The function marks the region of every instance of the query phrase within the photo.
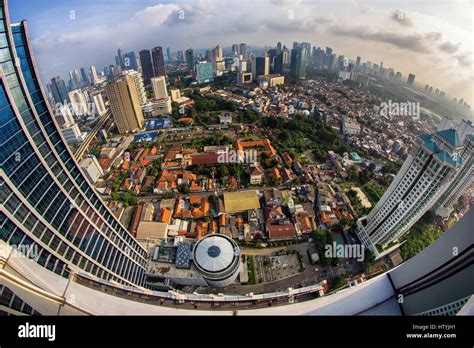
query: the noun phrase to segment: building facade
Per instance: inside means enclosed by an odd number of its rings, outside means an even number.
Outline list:
[[[463,149],[457,133],[454,129],[443,130],[432,134],[421,134],[420,139],[420,144],[414,149],[413,153],[409,154],[398,174],[377,204],[367,216],[358,220],[358,234],[362,243],[378,256],[377,246],[384,246],[400,237],[409,230],[414,223],[427,211],[432,208],[449,186],[450,182],[463,168],[461,156]]]
[[[144,120],[140,105],[140,101],[139,96],[133,77],[128,74],[124,74],[114,82],[107,85],[105,89],[110,105],[111,110],[117,127],[120,134],[124,134],[142,128],[144,124]]]
[[[128,285],[140,285],[144,283],[145,274],[146,252],[128,233],[124,226],[118,221],[89,184],[60,133],[40,83],[28,36],[26,22],[10,26],[6,1],[2,0],[0,13],[2,24],[0,33],[3,50],[0,78],[0,129],[2,144],[0,155],[0,184],[2,207],[0,214],[0,238],[8,244],[16,247],[27,246],[35,250],[29,257],[45,268],[67,278],[72,270],[85,272],[102,279],[111,280]]]

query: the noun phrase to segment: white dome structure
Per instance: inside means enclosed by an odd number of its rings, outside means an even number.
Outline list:
[[[193,251],[193,260],[196,267],[201,275],[211,287],[224,287],[232,283],[236,278],[239,272],[240,264],[240,250],[237,244],[230,238],[221,234],[211,234],[203,238],[195,244]]]

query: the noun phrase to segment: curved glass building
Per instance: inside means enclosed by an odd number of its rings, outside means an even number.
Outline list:
[[[86,272],[96,277],[126,285],[143,285],[145,277],[146,252],[114,216],[87,181],[68,147],[55,121],[53,111],[49,106],[40,82],[28,36],[28,29],[25,21],[10,25],[6,0],[0,0],[0,201],[1,205],[0,220],[0,238],[12,246],[22,250],[29,250],[29,256],[42,266],[66,278],[72,270]]]

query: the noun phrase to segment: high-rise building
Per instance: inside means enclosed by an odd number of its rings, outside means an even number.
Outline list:
[[[161,99],[166,98],[168,97],[168,93],[166,83],[166,78],[163,76],[159,76],[151,79],[151,82],[155,99]]]
[[[409,86],[413,86],[415,81],[415,76],[414,74],[410,74],[408,75],[407,84]]]
[[[199,84],[201,84],[211,82],[214,80],[214,75],[213,66],[212,62],[202,61],[204,62],[200,62],[196,63],[196,77]]]
[[[217,45],[214,50],[214,57],[216,61],[222,61],[223,59],[223,54],[222,47],[219,46],[221,45]]]
[[[81,89],[77,89],[68,93],[70,101],[71,101],[72,109],[74,111],[74,115],[78,116],[82,116],[88,112],[87,106],[87,102],[84,94]]]
[[[280,54],[282,51],[282,43],[280,42],[278,42],[276,48],[277,54]]]
[[[245,43],[241,43],[240,46],[240,54],[245,58],[247,58],[247,45]]]
[[[122,73],[122,75],[127,75],[131,77],[132,81],[136,88],[140,104],[140,105],[144,105],[147,101],[146,93],[142,76],[140,73],[134,70],[127,70]]]
[[[301,47],[297,47],[299,48],[292,49],[291,52],[291,62],[290,71],[292,76],[296,78],[305,78],[306,76],[306,69],[307,53],[306,49],[305,49]]]
[[[268,75],[270,72],[270,61],[269,57],[265,56],[266,57],[254,57],[252,63],[252,74],[254,79],[261,75]]]
[[[237,44],[233,44],[231,50],[232,48],[232,54],[235,55],[239,55],[239,45]]]
[[[188,70],[192,72],[194,71],[194,58],[193,49],[190,48],[186,50],[185,54],[185,58]]]
[[[172,52],[170,47],[167,47],[166,50],[167,59],[168,61],[172,61]]]
[[[153,62],[154,76],[165,76],[166,74],[165,66],[164,62],[163,51],[162,47],[156,47],[152,49],[152,58]]]
[[[89,81],[85,68],[81,68],[80,71],[81,79],[83,84],[88,84],[89,82]]]
[[[142,73],[145,86],[151,85],[150,84],[150,80],[154,75],[153,67],[152,58],[150,50],[144,49],[139,52],[140,61],[142,69]]]
[[[68,277],[72,270],[90,274],[98,278],[128,285],[143,285],[145,278],[146,252],[117,219],[88,182],[65,141],[54,119],[53,113],[46,100],[32,53],[26,21],[9,26],[8,11],[2,10],[0,16],[3,30],[0,34],[1,40],[7,48],[3,52],[3,64],[9,65],[12,69],[0,71],[0,91],[2,103],[1,125],[0,134],[2,145],[0,152],[0,188],[2,200],[2,208],[0,214],[0,239],[16,248],[27,247],[34,251],[33,260],[40,265],[61,276]]]
[[[110,103],[110,107],[117,127],[120,134],[124,134],[128,132],[142,128],[144,124],[144,120],[140,105],[140,102],[137,89],[133,77],[128,74],[124,74],[118,78],[115,82],[109,83],[105,88],[108,99]]]
[[[117,54],[115,58],[116,66],[120,66],[123,69],[127,68],[125,67],[124,56],[123,52],[120,48],[117,50]]]
[[[51,78],[51,91],[54,99],[56,103],[66,104],[70,102],[65,82],[58,76]]]
[[[283,73],[283,67],[284,63],[283,51],[275,56],[273,66],[273,71],[275,74],[279,74],[282,75]]]
[[[136,55],[134,51],[132,51],[124,54],[124,61],[123,66],[124,64],[124,70],[128,70],[130,69],[134,70],[138,70],[137,60]]]
[[[94,65],[91,65],[90,70],[91,81],[93,85],[97,84],[98,80],[98,76],[96,68]]]
[[[358,235],[363,244],[378,256],[377,245],[384,246],[400,237],[409,230],[412,225],[427,211],[433,207],[438,200],[446,191],[453,179],[467,167],[467,171],[472,170],[472,161],[463,163],[463,155],[472,157],[472,144],[467,144],[465,150],[455,129],[447,129],[431,134],[421,134],[420,143],[407,158],[397,175],[378,203],[367,216],[358,220]]]

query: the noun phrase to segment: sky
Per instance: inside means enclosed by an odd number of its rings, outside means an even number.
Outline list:
[[[414,72],[417,81],[427,83],[457,98],[463,98],[474,107],[474,0],[364,0],[130,0],[9,0],[11,22],[27,20],[34,51],[43,82],[56,75],[67,77],[67,72],[75,68],[113,64],[117,48],[127,51],[136,51],[157,46],[170,47],[175,51],[190,48],[205,48],[220,45],[224,47],[243,42],[255,47],[274,46],[280,41],[291,49],[293,41],[304,41],[323,48],[329,46],[338,54],[342,54],[352,59],[361,56],[363,61],[381,62],[406,76]]]

